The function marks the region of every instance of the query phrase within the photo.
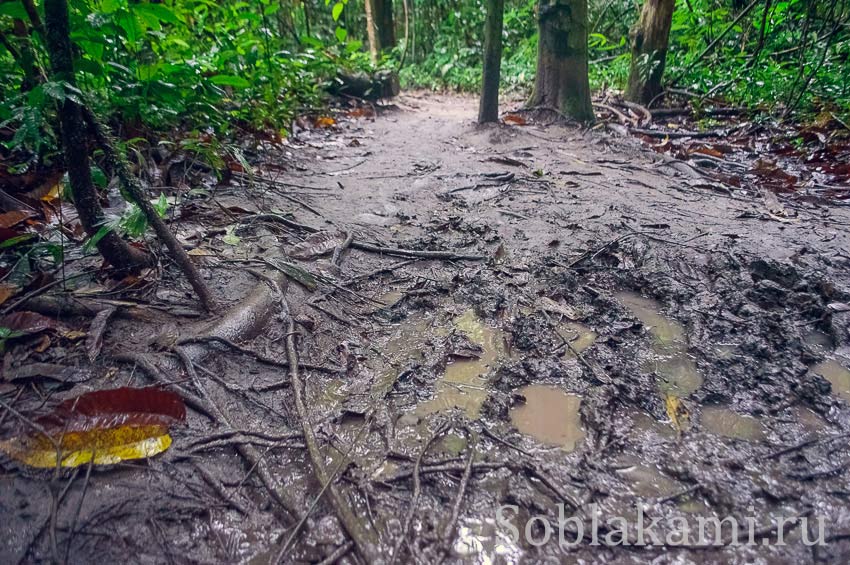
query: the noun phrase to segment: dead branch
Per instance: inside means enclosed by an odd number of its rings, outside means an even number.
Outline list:
[[[363,525],[341,493],[333,483],[334,477],[329,476],[324,465],[324,457],[319,446],[311,424],[304,396],[305,392],[304,385],[300,377],[298,359],[295,341],[295,327],[293,321],[290,317],[287,339],[287,354],[297,413],[302,426],[303,434],[315,475],[319,483],[330,491],[330,501],[338,518],[362,557],[369,563],[376,563],[380,557],[380,553],[373,540],[374,536]]]
[[[118,178],[122,186],[142,212],[160,240],[165,244],[172,257],[186,277],[204,307],[207,311],[212,312],[216,310],[216,304],[208,287],[185,250],[151,204],[145,193],[138,178],[131,173],[125,156],[117,151],[115,147],[115,142],[95,114],[86,106],[80,106],[86,123],[92,132],[97,143],[103,151],[107,162]]]
[[[413,468],[412,473],[414,484],[413,496],[400,533],[392,552],[390,565],[394,564],[398,557],[402,544],[407,542],[407,537],[421,494],[421,481],[420,477],[422,461],[426,453],[435,440],[443,434],[448,429],[448,425],[444,424],[437,429],[426,442],[418,455]]]

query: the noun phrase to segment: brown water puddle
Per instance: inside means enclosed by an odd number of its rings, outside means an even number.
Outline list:
[[[831,383],[833,393],[850,402],[850,371],[836,360],[832,359],[820,363],[811,369],[815,373],[820,375]]]
[[[463,333],[470,341],[482,348],[481,357],[474,359],[452,359],[447,363],[445,373],[437,383],[435,397],[419,405],[416,410],[416,415],[425,415],[457,408],[462,409],[471,419],[478,418],[481,406],[488,396],[486,375],[504,359],[509,357],[503,333],[500,329],[486,325],[471,308],[452,322],[456,330]]]
[[[709,509],[704,503],[685,494],[686,486],[682,483],[664,474],[654,466],[643,464],[636,457],[627,455],[618,458],[618,463],[624,466],[614,471],[629,485],[630,489],[635,496],[646,498],[664,499],[670,497],[676,497],[676,505],[682,511],[692,513],[704,513]]]
[[[567,451],[573,451],[585,436],[579,412],[581,401],[580,397],[566,393],[557,387],[545,385],[531,385],[518,389],[518,393],[525,397],[526,401],[511,409],[510,416],[512,422],[518,431],[533,438],[542,443],[560,447]]]
[[[766,436],[764,428],[760,420],[754,417],[741,415],[727,408],[716,406],[706,406],[701,409],[700,422],[703,428],[717,435],[729,438],[751,441],[763,441]]]
[[[557,325],[556,330],[563,340],[569,343],[569,346],[563,354],[564,359],[574,358],[576,353],[581,354],[596,342],[598,334],[585,325],[575,322],[567,322]]]
[[[649,372],[654,372],[661,377],[658,383],[661,394],[681,397],[685,397],[696,391],[702,384],[703,380],[692,357],[688,354],[684,328],[677,322],[666,317],[660,313],[662,307],[657,301],[646,298],[634,292],[624,291],[614,295],[627,309],[649,329],[652,336],[652,354],[642,368]]]

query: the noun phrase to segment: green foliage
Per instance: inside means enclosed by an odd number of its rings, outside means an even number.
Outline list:
[[[773,0],[765,20],[765,2],[760,3],[726,34],[704,58],[699,55],[728,27],[749,2],[726,0],[677,0],[665,73],[665,83],[697,93],[722,97],[730,103],[767,109],[793,107],[810,112],[825,108],[846,114],[850,112],[850,4],[839,0]],[[410,0],[416,16],[408,67],[401,72],[404,85],[474,91],[479,89],[485,0]],[[629,0],[589,0],[589,77],[593,89],[624,89],[628,76],[630,60],[629,30],[639,17],[640,2]],[[507,89],[528,90],[535,74],[537,40],[535,0],[506,0],[503,39],[502,86]],[[647,76],[660,62],[648,56],[638,67]],[[762,21],[766,21],[763,46],[760,42]]]
[[[332,3],[328,0],[323,11],[311,15],[323,25],[310,27],[305,3],[303,16],[297,17],[299,3],[276,0],[237,1],[187,0],[140,1],[134,0],[70,0],[71,32],[77,55],[75,63],[77,85],[111,123],[120,123],[129,130],[152,134],[174,130],[228,133],[234,127],[283,131],[297,113],[323,106],[323,86],[342,67],[362,68],[369,60],[359,55],[360,42],[349,38],[342,20],[348,0]],[[10,128],[15,135],[4,143],[9,149],[44,156],[57,146],[51,125],[55,103],[82,93],[69,85],[47,82],[23,93],[24,70],[5,48],[0,47],[0,76],[4,77],[0,93],[0,127]],[[0,29],[11,38],[12,18],[27,19],[20,2],[12,0],[0,4]],[[42,63],[48,61],[39,36],[34,34],[35,48]]]

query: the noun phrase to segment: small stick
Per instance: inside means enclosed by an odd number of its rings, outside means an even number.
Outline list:
[[[414,483],[413,497],[406,515],[402,530],[392,552],[390,565],[394,564],[398,557],[402,543],[406,542],[407,537],[418,503],[421,493],[421,481],[420,476],[422,459],[433,442],[448,429],[448,425],[444,424],[430,437],[421,450],[418,455],[412,472]]]

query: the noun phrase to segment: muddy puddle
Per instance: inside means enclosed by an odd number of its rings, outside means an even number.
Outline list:
[[[486,324],[471,308],[452,321],[453,329],[462,334],[473,344],[481,348],[477,358],[462,358],[452,357],[447,362],[444,375],[437,381],[435,397],[419,405],[416,410],[417,415],[424,415],[447,411],[456,408],[463,410],[470,419],[478,418],[481,406],[488,396],[487,383],[487,374],[498,365],[500,361],[508,357],[504,333],[500,329]]]
[[[704,406],[701,411],[700,422],[702,428],[716,435],[729,438],[750,441],[763,441],[766,436],[764,428],[760,420],[751,416],[741,415],[727,408],[719,406]]]
[[[815,373],[825,378],[832,386],[833,393],[850,402],[850,371],[836,359],[829,359],[814,366],[811,370]]]
[[[658,383],[659,391],[665,396],[670,395],[680,397],[685,397],[696,391],[702,384],[703,380],[692,357],[689,353],[685,331],[681,324],[661,314],[661,304],[654,300],[644,297],[637,293],[629,291],[622,291],[615,294],[615,298],[629,310],[649,331],[652,337],[651,351],[642,368],[646,371],[656,373],[659,377]]]
[[[526,399],[511,410],[510,415],[511,421],[518,431],[535,439],[541,443],[560,447],[566,451],[573,451],[585,436],[580,417],[581,397],[566,393],[558,387],[543,385],[529,385],[516,391]]]

